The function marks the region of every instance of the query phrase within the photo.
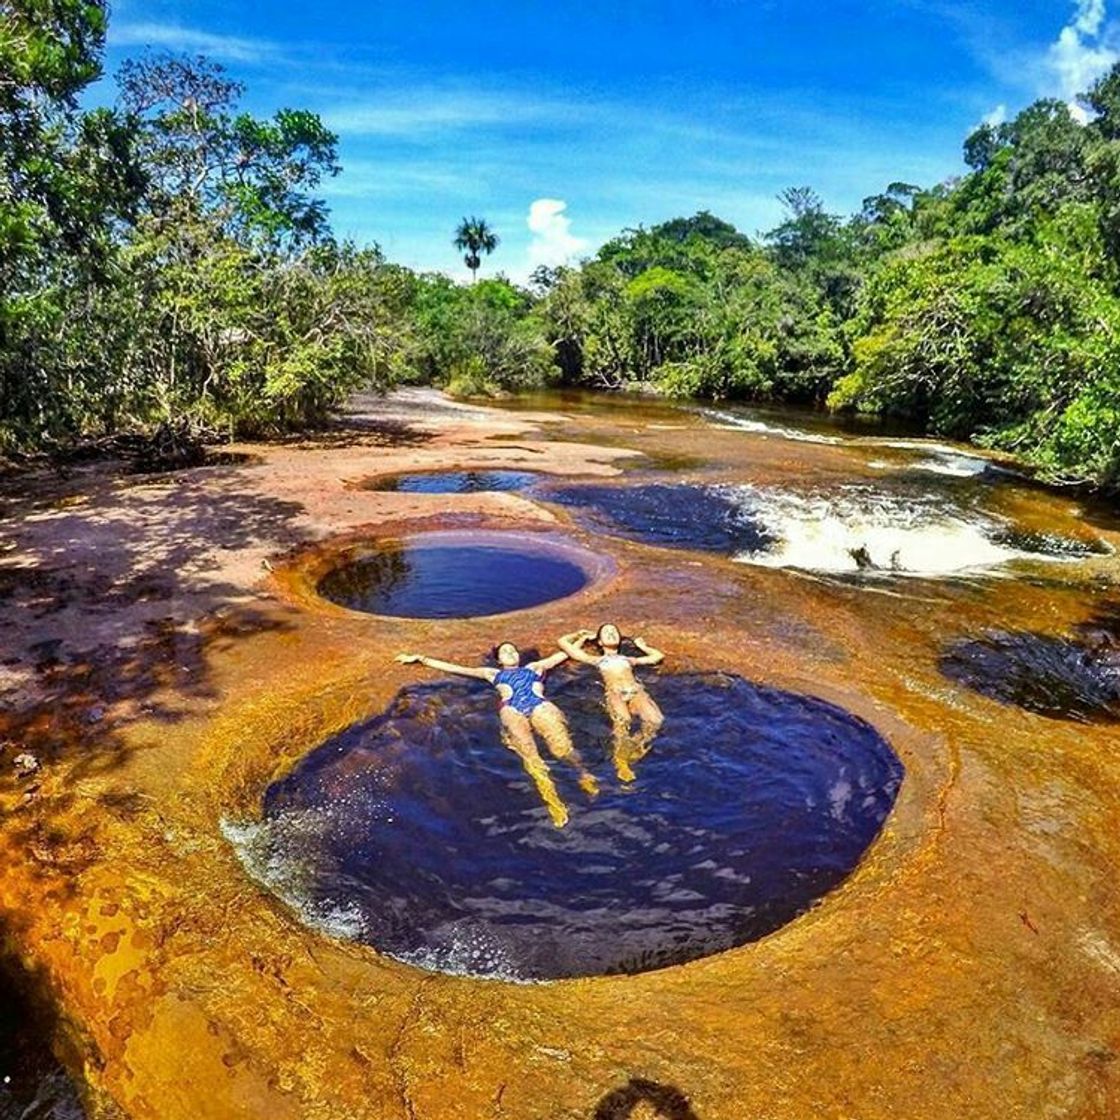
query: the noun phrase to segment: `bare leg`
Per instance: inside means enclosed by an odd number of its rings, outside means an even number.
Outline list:
[[[634,741],[634,762],[645,756],[664,722],[664,716],[657,704],[643,688],[638,694],[630,699],[628,707],[630,713],[637,716],[640,721],[640,729]]]
[[[613,749],[613,761],[619,780],[628,783],[635,780],[635,774],[630,764],[633,751],[633,745],[631,733],[631,712],[626,700],[616,692],[608,688],[605,692],[606,703],[612,727]]]
[[[579,754],[573,745],[567,723],[560,709],[553,703],[547,701],[535,707],[530,718],[533,727],[543,738],[550,752],[553,756],[574,766],[579,773],[579,784],[589,796],[595,797],[599,791],[597,780],[586,769]]]
[[[503,706],[500,710],[500,718],[503,729],[503,740],[506,746],[519,755],[526,771],[535,784],[555,826],[560,829],[568,822],[569,814],[554,785],[546,765],[540,755],[534,739],[529,719],[509,706]]]

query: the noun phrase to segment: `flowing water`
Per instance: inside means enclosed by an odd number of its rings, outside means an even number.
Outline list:
[[[612,730],[593,671],[561,671],[549,685],[601,790],[592,798],[563,760],[548,759],[550,779],[571,820],[555,828],[537,782],[503,745],[492,694],[484,683],[428,683],[404,688],[386,709],[324,744],[267,793],[261,821],[225,826],[247,869],[318,929],[365,942],[422,968],[527,981],[660,968],[761,938],[811,907],[849,875],[890,812],[905,771],[881,734],[840,707],[692,661],[693,671],[647,674],[648,689],[665,714],[665,725],[625,776]],[[629,547],[632,566],[669,589],[695,578],[700,592],[631,600],[672,647],[674,631],[692,644],[714,623],[732,646],[752,631],[832,668],[835,678],[875,694],[887,709],[940,723],[993,702],[1029,721],[1106,725],[1120,715],[1120,633],[1115,549],[1120,525],[1111,507],[1040,487],[1014,468],[960,447],[888,431],[845,427],[809,414],[700,409],[583,394],[513,402],[511,407],[563,409],[563,415],[531,437],[637,451],[612,480],[465,472],[426,473],[390,481],[391,486],[438,492],[517,486],[526,498],[557,511],[587,549],[614,537]],[[418,539],[402,548],[359,555],[321,580],[320,593],[346,605],[403,618],[467,618],[556,600],[584,586],[585,568],[559,555],[461,539],[451,551]],[[735,603],[750,580],[766,580],[768,590],[749,616]],[[1041,729],[1028,722],[1025,740],[1036,745]]]

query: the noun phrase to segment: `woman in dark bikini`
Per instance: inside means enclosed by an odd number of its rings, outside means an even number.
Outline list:
[[[572,659],[597,667],[602,678],[607,709],[611,719],[614,737],[614,763],[619,779],[625,782],[633,781],[635,776],[632,766],[646,754],[664,721],[663,714],[633,672],[634,666],[659,664],[664,658],[664,653],[647,645],[640,636],[632,640],[643,656],[631,657],[620,653],[621,635],[615,624],[605,623],[597,631],[579,630],[558,639],[558,645]],[[595,638],[602,653],[598,657],[587,651],[583,645]],[[635,716],[639,721],[639,731],[633,735],[631,729]]]
[[[579,772],[579,784],[590,797],[599,793],[597,781],[585,768],[573,745],[566,721],[560,709],[543,695],[543,676],[568,658],[568,653],[560,652],[524,666],[520,665],[520,652],[512,642],[504,642],[497,647],[496,654],[500,668],[464,666],[418,654],[398,654],[395,660],[404,664],[417,663],[439,671],[485,681],[496,687],[500,700],[499,714],[505,744],[519,755],[526,770],[536,785],[556,827],[562,827],[567,823],[569,814],[552,781],[549,771],[538,750],[534,732],[541,736],[552,755],[573,765]]]

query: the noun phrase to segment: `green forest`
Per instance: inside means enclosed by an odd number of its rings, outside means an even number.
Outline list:
[[[101,75],[107,16],[105,5],[85,0],[13,0],[0,11],[0,451],[10,458],[136,437],[176,447],[237,436],[259,436],[323,421],[354,389],[424,382],[473,396],[554,384],[653,391],[672,397],[796,403],[903,419],[926,431],[1016,453],[1050,480],[1120,487],[1120,66],[1083,93],[1084,124],[1060,100],[1038,100],[1006,124],[982,126],[964,140],[965,175],[931,187],[893,182],[849,217],[833,214],[809,187],[784,191],[785,221],[764,235],[751,238],[708,212],[622,232],[579,266],[537,270],[526,289],[499,276],[464,285],[387,262],[378,249],[337,242],[317,188],[339,172],[337,139],[314,113],[288,108],[261,120],[239,109],[243,88],[207,59],[148,54],[121,67],[113,108],[83,109],[81,92]],[[501,267],[497,237],[484,220],[447,215],[449,267],[463,249],[468,268]]]

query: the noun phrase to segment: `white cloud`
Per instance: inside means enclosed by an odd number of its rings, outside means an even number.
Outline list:
[[[1007,108],[1005,104],[1001,103],[996,106],[987,114],[982,119],[981,124],[994,128],[1004,123],[1007,119]]]
[[[1084,35],[1092,37],[1098,35],[1105,18],[1105,7],[1104,0],[1079,0],[1073,25],[1074,29]]]
[[[559,199],[541,198],[531,202],[526,223],[533,236],[528,248],[530,271],[540,265],[555,266],[565,264],[589,245],[585,239],[573,236],[570,231],[571,221],[565,214],[567,203]]]
[[[1120,55],[1106,40],[1106,12],[1104,0],[1079,0],[1071,23],[1062,28],[1057,40],[1050,47],[1047,59],[1051,77],[1057,81],[1059,95],[1066,99],[1075,115],[1084,115],[1073,102],[1077,95],[1086,91],[1094,81],[1120,59]]]
[[[503,127],[528,123],[562,123],[566,119],[574,119],[574,110],[560,102],[544,102],[523,96],[496,94],[481,90],[459,91],[420,89],[404,94],[388,92],[374,100],[366,97],[325,109],[322,114],[326,122],[333,130],[346,135],[376,135],[409,138],[495,126]]]
[[[174,51],[197,52],[216,58],[249,63],[258,62],[276,55],[276,45],[266,41],[216,34],[175,24],[142,21],[110,23],[108,39],[111,46],[120,47],[130,46],[161,47]]]

